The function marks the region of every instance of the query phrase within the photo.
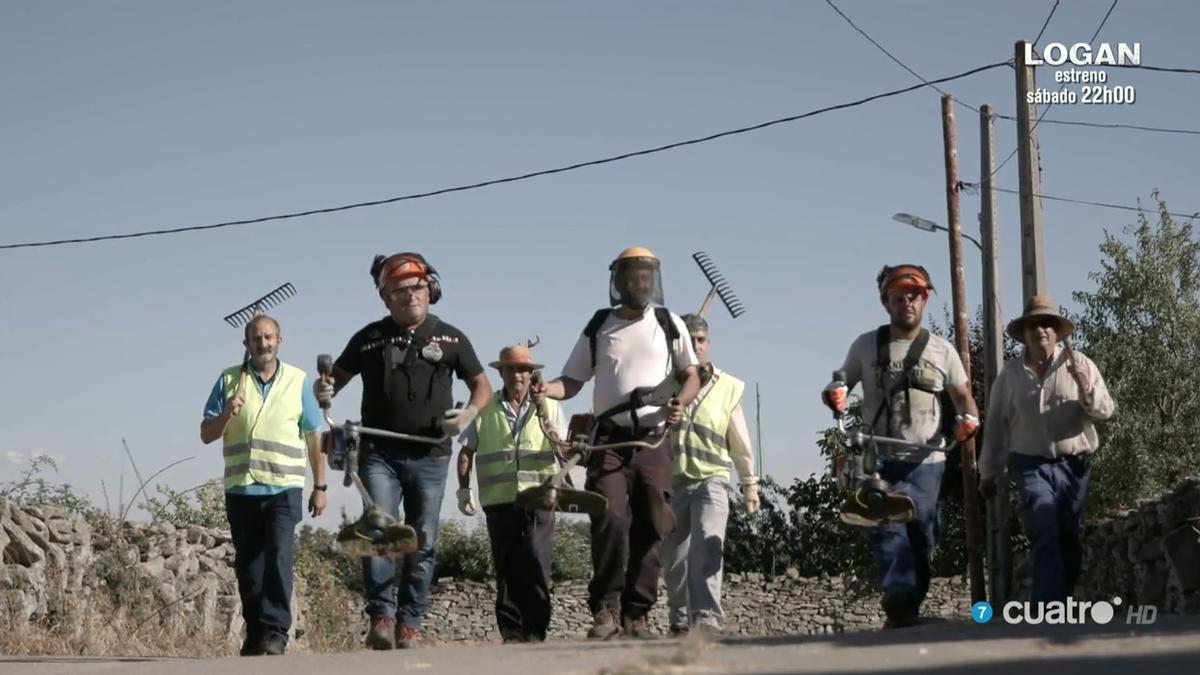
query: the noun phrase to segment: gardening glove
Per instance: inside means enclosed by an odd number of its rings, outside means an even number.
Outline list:
[[[456,493],[459,511],[466,516],[472,517],[476,515],[480,508],[471,488],[459,488]]]
[[[447,434],[451,436],[457,437],[471,424],[478,414],[478,410],[472,406],[469,405],[463,408],[457,408],[445,411],[443,420],[441,424],[443,431]]]
[[[956,424],[954,430],[955,439],[959,442],[964,442],[975,435],[978,430],[979,424],[979,419],[974,415],[967,413],[961,413],[956,416]]]
[[[666,414],[666,424],[673,425],[682,420],[684,412],[684,408],[681,402],[676,398],[672,398],[663,409]]]
[[[314,380],[313,391],[316,399],[320,407],[324,408],[328,408],[334,395],[334,386],[332,380],[322,376]]]
[[[844,382],[831,381],[821,393],[822,400],[826,406],[830,408],[835,414],[841,414],[846,411],[848,395],[848,389]]]
[[[749,481],[743,482],[742,487],[744,503],[747,515],[754,515],[760,508],[761,504],[759,486],[756,478],[751,482]]]

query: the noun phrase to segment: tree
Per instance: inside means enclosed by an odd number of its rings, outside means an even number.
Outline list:
[[[1157,494],[1200,467],[1200,313],[1200,249],[1190,220],[1180,225],[1173,218],[1156,190],[1157,224],[1153,224],[1146,210],[1138,210],[1137,224],[1124,230],[1132,238],[1127,242],[1105,231],[1100,269],[1088,275],[1097,288],[1072,294],[1082,311],[1069,317],[1076,323],[1076,341],[1099,368],[1118,407],[1113,418],[1101,427],[1101,449],[1095,456],[1089,493],[1089,511],[1095,514],[1131,505],[1136,499]]]

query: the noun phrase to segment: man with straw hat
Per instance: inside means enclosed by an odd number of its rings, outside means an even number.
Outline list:
[[[988,499],[995,493],[996,480],[1010,467],[1020,495],[1020,515],[1023,530],[1032,544],[1032,602],[1063,601],[1071,594],[1078,579],[1082,557],[1082,522],[1092,454],[1099,446],[1094,423],[1110,418],[1115,408],[1098,368],[1088,357],[1072,349],[1069,338],[1075,326],[1055,310],[1049,298],[1034,295],[1027,304],[1023,315],[1009,323],[1007,333],[1024,344],[1023,356],[1008,360],[991,389],[982,453],[980,457],[981,493]]]
[[[495,608],[498,627],[504,642],[544,642],[551,618],[550,580],[554,517],[551,511],[526,511],[513,504],[519,491],[539,485],[555,475],[558,468],[553,446],[542,431],[530,390],[533,374],[544,366],[534,362],[529,345],[503,347],[497,360],[489,364],[500,372],[504,385],[463,434],[457,468],[459,487],[457,494],[459,511],[468,517],[484,511],[497,580]],[[548,426],[562,438],[567,435],[559,402],[545,401]],[[478,501],[470,487],[469,479],[472,465],[477,465]]]

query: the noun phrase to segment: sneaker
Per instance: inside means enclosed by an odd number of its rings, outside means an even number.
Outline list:
[[[623,617],[624,636],[636,639],[648,639],[653,637],[644,616],[636,617],[629,617]]]
[[[621,630],[616,611],[607,607],[598,611],[594,615],[594,624],[586,636],[590,639],[601,639],[606,640],[615,637]]]
[[[906,588],[894,588],[886,591],[881,601],[881,606],[887,617],[884,628],[901,628],[913,626],[917,623],[919,614],[918,609]]]
[[[371,617],[370,626],[365,643],[366,647],[376,650],[390,650],[394,648],[395,619],[385,616]]]
[[[288,640],[287,636],[276,632],[271,632],[265,637],[261,643],[262,653],[266,655],[282,655],[285,653]]]
[[[398,648],[405,649],[409,649],[418,647],[421,639],[419,630],[411,626],[401,626],[396,635],[396,643]]]

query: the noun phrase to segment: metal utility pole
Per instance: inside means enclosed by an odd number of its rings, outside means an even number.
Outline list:
[[[762,442],[761,411],[761,400],[758,381],[755,385],[756,417],[756,425],[758,466],[757,473],[761,480],[763,475],[764,449]]]
[[[998,274],[998,239],[996,225],[996,196],[993,187],[993,174],[995,170],[994,119],[990,105],[980,107],[981,168],[981,202],[980,221],[982,242],[983,290],[984,295],[983,358],[984,375],[982,404],[986,412],[992,386],[1003,364],[1003,334],[1001,328],[1002,315]],[[987,506],[987,551],[989,587],[989,599],[995,607],[1009,600],[1012,570],[1008,531],[1008,481],[998,481],[996,493]],[[982,432],[988,433],[986,422]]]
[[[957,154],[953,98],[945,94],[941,100],[949,234],[949,245],[956,347],[960,355],[969,383],[971,371],[964,271],[962,259],[962,233],[958,195]],[[979,499],[976,477],[975,444],[972,438],[960,445],[966,536],[972,604],[986,598],[980,544]]]
[[[1019,41],[1015,45],[1017,126],[1022,267],[1023,300],[1026,304],[1032,296],[1046,294],[1041,197],[1039,147],[1035,136],[1036,106],[1028,101],[1028,95],[1035,90],[1034,67],[1025,63],[1025,41]]]

